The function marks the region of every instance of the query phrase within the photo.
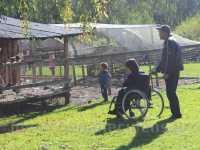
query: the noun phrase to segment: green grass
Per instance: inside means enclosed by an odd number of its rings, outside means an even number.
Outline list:
[[[199,77],[200,79],[200,68],[199,70],[200,66],[200,63],[187,63],[189,64],[184,64],[184,69],[181,73],[181,77]],[[147,66],[141,66],[141,68],[145,73],[149,73],[149,67]]]
[[[200,86],[196,84],[197,85],[182,86],[177,90],[180,97],[181,108],[183,115],[182,119],[172,122],[166,120],[170,115],[170,110],[166,107],[163,115],[160,119],[147,117],[144,122],[132,123],[127,121],[117,120],[113,117],[107,114],[109,104],[102,103],[100,99],[96,102],[80,107],[67,106],[50,112],[44,113],[34,112],[36,113],[27,113],[22,116],[13,116],[2,118],[0,120],[0,125],[4,127],[5,131],[0,134],[0,150],[39,150],[37,149],[46,150],[60,150],[64,149],[69,150],[103,150],[107,149],[112,150],[127,150],[131,149],[154,150],[158,150],[162,149],[167,150],[196,150],[200,149],[199,135],[200,125]],[[12,122],[16,122],[15,126],[16,126],[20,129],[16,130],[17,127],[11,127],[5,125]],[[9,128],[13,130],[13,132],[8,132]],[[168,104],[165,98],[166,106]]]
[[[200,63],[192,63],[190,64],[185,64],[184,66],[184,70],[181,74],[181,76],[186,77],[200,77]]]

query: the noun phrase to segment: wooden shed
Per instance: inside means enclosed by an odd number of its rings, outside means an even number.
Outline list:
[[[37,23],[31,22],[29,23],[29,27],[27,33],[24,34],[22,29],[20,25],[20,20],[8,17],[3,16],[4,19],[0,21],[0,45],[1,51],[0,62],[6,64],[4,63],[8,63],[12,62],[11,58],[15,56],[19,55],[20,51],[19,46],[19,41],[25,39],[30,39],[28,40],[37,39],[58,38],[64,38],[64,40],[65,58],[69,58],[68,57],[68,37],[75,36],[81,34],[81,30],[79,29],[67,29],[63,27],[55,27],[44,24]],[[6,79],[12,76],[8,73],[15,71],[11,71],[5,70],[5,66],[2,70],[1,68],[1,74],[4,78],[7,83],[17,83],[19,79],[18,78],[16,82],[14,79]],[[16,71],[14,74],[15,77],[18,74],[20,70]],[[68,70],[66,65],[66,76],[68,74],[67,72]],[[67,66],[67,59],[66,60],[65,59]],[[12,81],[10,80],[14,80],[14,82]]]
[[[39,86],[44,86],[57,83],[57,81],[48,82],[46,81],[38,83],[34,82],[34,83],[24,85],[20,85],[20,68],[26,62],[19,62],[18,57],[22,52],[19,46],[20,40],[40,40],[44,39],[63,38],[64,40],[64,54],[63,58],[64,72],[64,80],[67,81],[69,76],[69,71],[68,48],[68,38],[80,35],[83,32],[79,29],[72,29],[61,27],[55,27],[45,24],[30,22],[26,33],[23,32],[23,28],[21,26],[21,20],[4,16],[2,16],[0,22],[0,74],[2,78],[0,85],[4,88],[0,90],[6,91],[10,89],[14,90],[18,89],[18,90],[26,88],[31,88]],[[6,99],[5,96],[0,95],[0,104],[25,102],[30,101],[44,100],[46,99],[62,95],[66,96],[65,98],[69,96],[69,90],[66,90],[66,87],[64,87],[57,91],[58,92],[51,90],[50,94],[46,95],[42,92],[42,96],[37,94],[33,96],[27,98],[20,95],[20,98],[16,98],[11,99],[11,98]],[[65,99],[66,103],[68,103],[69,99]],[[31,50],[30,54],[34,53]],[[10,86],[4,86],[8,84]],[[63,81],[59,81],[60,82],[64,83]],[[35,63],[33,60],[33,65]],[[17,93],[15,93],[18,97]],[[44,89],[39,89],[42,90]]]

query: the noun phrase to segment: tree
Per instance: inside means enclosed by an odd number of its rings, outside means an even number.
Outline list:
[[[52,23],[75,22],[92,22],[111,23],[132,24],[149,23],[168,24],[174,26],[178,25],[189,17],[193,16],[199,11],[200,7],[200,0],[0,0],[0,13],[5,15],[20,18],[26,18],[29,20],[45,23]]]
[[[189,18],[185,21],[180,24],[182,25],[177,26],[175,32],[182,36],[192,40],[200,41],[200,27],[199,29],[200,21],[200,14],[198,14],[193,17]]]

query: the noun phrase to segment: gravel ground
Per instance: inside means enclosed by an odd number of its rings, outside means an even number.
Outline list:
[[[95,78],[90,78],[92,77],[85,79],[85,83],[82,81],[79,82],[78,86],[73,87],[71,91],[71,100],[70,98],[71,103],[75,104],[80,105],[88,103],[88,101],[95,100],[99,99],[101,96],[100,89],[98,84],[98,80]],[[116,95],[122,82],[122,79],[118,79],[114,78],[116,79],[112,79],[112,95],[109,97],[112,98],[112,96]],[[180,79],[179,81],[179,85],[187,85],[196,83],[200,83],[200,80],[198,79]],[[164,80],[160,79],[159,82],[159,88],[164,89],[165,87]]]
[[[80,105],[88,103],[90,101],[100,100],[101,96],[100,88],[98,84],[98,80],[97,78],[87,77],[85,81],[86,82],[80,81],[79,80],[78,86],[73,87],[71,91],[71,96],[70,100],[72,104]],[[41,91],[43,95],[44,94],[50,93],[52,92],[50,89],[44,90],[36,88],[32,88],[34,89],[30,89],[26,90],[27,89],[21,90],[21,92],[20,93],[16,95],[16,93],[11,90],[10,91],[6,91],[2,94],[0,94],[0,101],[8,100],[8,99],[12,101],[13,100],[17,98],[19,98],[19,96],[23,97],[23,95],[41,95]],[[116,95],[117,95],[119,89],[122,84],[123,80],[123,77],[121,76],[117,76],[112,78],[112,93],[110,97],[111,98]],[[187,78],[189,79],[180,79],[179,81],[179,85],[183,85],[192,84],[197,82],[200,83],[200,80],[198,79],[191,79]],[[166,88],[163,80],[159,80],[159,86],[162,89]]]

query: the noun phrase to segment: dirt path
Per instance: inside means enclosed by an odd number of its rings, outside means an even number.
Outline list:
[[[85,81],[85,83],[81,82],[80,82],[78,86],[73,87],[71,93],[71,97],[70,101],[74,104],[80,105],[88,103],[88,101],[95,100],[96,100],[102,97],[101,96],[99,85],[97,83],[99,82],[94,78],[90,78]],[[119,85],[121,84],[121,80],[113,79],[112,93],[111,97],[115,95],[117,95]],[[200,83],[200,80],[198,79],[180,79],[179,81],[179,85],[187,85],[195,83]],[[159,80],[159,87],[163,89],[165,88],[165,85],[163,80]]]
[[[70,101],[74,104],[80,105],[88,103],[88,101],[91,101],[96,100],[100,98],[101,98],[100,88],[97,86],[89,86],[91,87],[82,85],[81,86],[77,86],[73,88],[72,88],[71,92],[71,96]],[[116,89],[118,88],[114,87],[112,89],[112,93],[111,98],[114,95],[116,95],[118,90]]]

